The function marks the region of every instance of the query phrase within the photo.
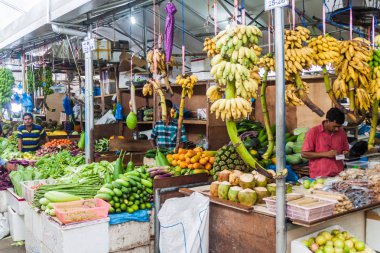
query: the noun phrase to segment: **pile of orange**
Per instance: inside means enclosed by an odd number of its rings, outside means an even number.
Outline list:
[[[172,166],[178,166],[182,169],[206,170],[210,170],[215,160],[215,151],[205,151],[201,148],[197,147],[197,148],[189,150],[180,148],[176,154],[167,154],[167,158],[169,162]]]
[[[55,139],[53,140],[48,142],[43,145],[43,147],[60,147],[69,146],[73,144],[73,142],[71,140],[67,139]]]

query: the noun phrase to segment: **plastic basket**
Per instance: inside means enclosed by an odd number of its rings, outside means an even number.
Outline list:
[[[316,207],[307,207],[290,204],[288,202],[287,207],[287,217],[291,219],[294,219],[306,221],[312,221],[327,217],[332,215],[334,210],[335,204],[334,202],[322,200],[320,199],[319,198],[320,206]]]
[[[105,218],[108,216],[108,211],[110,207],[108,203],[101,199],[95,198],[97,199],[91,199],[75,201],[70,202],[60,203],[53,204],[56,213],[56,217],[64,224],[79,222],[85,221],[94,220]]]
[[[348,170],[349,169],[367,169],[368,167],[369,162],[367,161],[354,161],[352,162],[347,162],[345,163]]]
[[[22,188],[22,193],[24,198],[28,203],[32,203],[34,199],[34,194],[37,188],[34,188],[38,185],[42,185],[53,184],[57,181],[53,179],[47,179],[45,180],[41,180],[25,181],[20,183]]]
[[[269,211],[275,213],[276,213],[276,198],[275,196],[273,197],[269,197],[262,199],[266,202],[266,206],[268,210]],[[286,194],[287,198],[291,196],[296,196],[303,197],[303,194],[295,193],[288,193],[290,194]]]

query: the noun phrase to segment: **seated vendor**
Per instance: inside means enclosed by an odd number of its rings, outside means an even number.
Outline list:
[[[331,108],[326,115],[326,120],[321,123],[323,124],[311,128],[307,133],[302,149],[302,157],[309,159],[310,178],[323,177],[332,177],[337,175],[344,169],[344,165],[342,160],[337,160],[336,156],[341,154],[345,155],[349,155],[349,145],[346,134],[342,127],[345,120],[345,115],[338,108]]]
[[[24,152],[33,152],[39,149],[43,142],[47,142],[49,141],[46,133],[44,129],[39,125],[33,123],[33,117],[31,113],[25,113],[23,116],[23,122],[24,124],[18,127],[17,133],[18,143],[18,147],[19,151]]]
[[[151,135],[151,143],[153,147],[165,148],[174,149],[176,146],[177,133],[178,125],[178,121],[172,118],[171,114],[171,110],[174,106],[170,100],[165,100],[166,105],[167,109],[167,119],[165,123],[161,120],[156,122]],[[182,124],[180,143],[180,147],[183,147],[183,145],[187,140],[186,132],[184,127]],[[161,106],[159,106],[160,116],[161,118]]]

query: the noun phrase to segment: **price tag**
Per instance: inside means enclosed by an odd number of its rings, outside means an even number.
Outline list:
[[[289,0],[265,0],[265,11],[266,11],[279,7],[283,7],[289,5]]]
[[[97,50],[96,49],[96,43],[94,38],[93,37],[90,41],[89,39],[89,46],[91,51]]]
[[[94,38],[93,38],[89,40],[84,40],[82,43],[82,47],[83,53],[88,53],[88,52],[96,50],[96,43]]]
[[[343,154],[339,154],[341,155],[336,155],[336,160],[344,160],[345,159],[345,155]]]

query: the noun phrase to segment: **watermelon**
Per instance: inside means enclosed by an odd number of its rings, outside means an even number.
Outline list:
[[[296,142],[293,147],[293,152],[296,153],[301,153],[302,151],[303,142]]]

